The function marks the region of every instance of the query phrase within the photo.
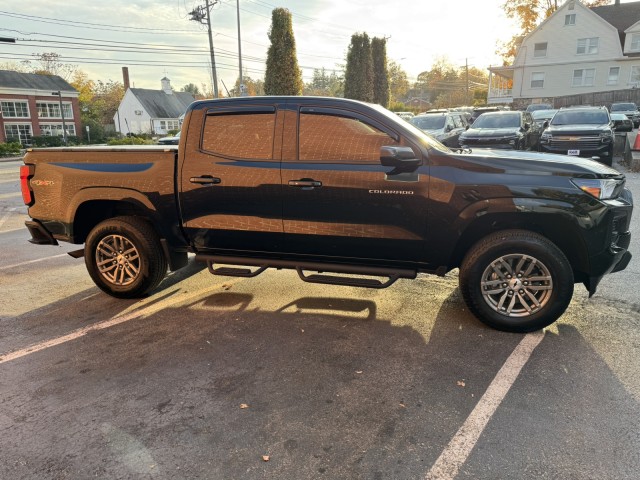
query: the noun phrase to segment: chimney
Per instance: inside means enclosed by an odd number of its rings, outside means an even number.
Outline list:
[[[128,67],[122,67],[123,81],[125,93],[130,87],[130,84]]]
[[[165,93],[169,95],[173,94],[173,92],[170,83],[170,81],[166,76],[161,79],[161,88]]]

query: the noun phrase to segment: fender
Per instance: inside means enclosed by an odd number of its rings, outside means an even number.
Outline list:
[[[583,271],[588,270],[588,250],[585,241],[584,231],[593,225],[593,214],[571,203],[558,199],[522,197],[505,197],[476,201],[462,210],[452,224],[450,230],[437,235],[439,246],[433,246],[445,252],[443,259],[448,271],[459,266],[468,249],[481,238],[494,231],[514,228],[534,231],[547,237],[563,251],[575,269]],[[448,241],[452,238],[459,238],[455,245]]]

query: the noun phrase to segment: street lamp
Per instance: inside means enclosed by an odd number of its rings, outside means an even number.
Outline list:
[[[61,114],[63,129],[63,142],[66,147],[67,143],[67,140],[66,127],[63,108],[61,91],[55,91],[57,92],[52,92],[52,95],[57,95],[59,99],[59,103]]]

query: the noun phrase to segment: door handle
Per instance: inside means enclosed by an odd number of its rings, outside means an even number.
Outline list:
[[[309,179],[303,179],[299,180],[289,180],[288,185],[290,186],[308,188],[322,187],[322,182]]]
[[[221,183],[221,179],[210,175],[204,175],[202,176],[196,177],[192,177],[190,178],[190,182],[196,184],[210,185],[217,184]]]

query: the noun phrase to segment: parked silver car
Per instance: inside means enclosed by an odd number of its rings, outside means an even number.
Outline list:
[[[461,135],[469,125],[465,119],[463,112],[444,112],[442,113],[427,113],[416,116],[411,119],[410,123],[432,136],[448,147],[454,148],[458,148],[458,140]]]

